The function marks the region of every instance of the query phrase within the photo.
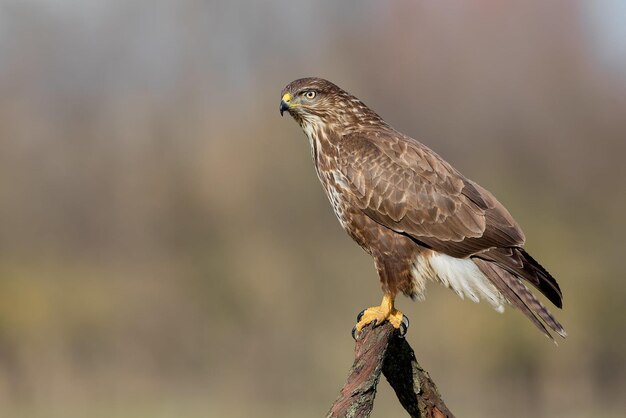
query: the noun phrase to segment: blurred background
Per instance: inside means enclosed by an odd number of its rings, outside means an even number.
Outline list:
[[[488,305],[462,301],[449,290],[431,284],[425,303],[398,302],[411,321],[408,337],[422,365],[432,374],[450,408],[460,417],[619,417],[626,408],[626,361],[624,249],[626,198],[626,8],[620,0],[499,2],[495,1],[290,1],[226,2],[208,1],[0,0],[0,417],[322,417],[336,397],[354,357],[350,332],[358,311],[380,301],[380,287],[371,259],[341,230],[315,176],[307,140],[295,122],[277,112],[281,88],[293,79],[313,75],[328,78],[358,96],[398,129],[425,142],[471,178],[491,190],[508,207],[527,233],[527,249],[558,278],[564,293],[564,310],[556,312],[570,335],[555,348],[518,312],[495,313]],[[406,416],[384,380],[375,405],[374,418]]]

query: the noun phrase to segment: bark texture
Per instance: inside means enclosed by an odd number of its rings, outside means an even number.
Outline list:
[[[354,363],[339,396],[330,409],[327,418],[368,418],[372,410],[377,386],[382,372],[394,390],[401,404],[412,418],[453,418],[454,416],[447,408],[430,376],[417,362],[414,352],[406,340],[388,323],[375,327],[369,325],[363,329],[356,342]]]

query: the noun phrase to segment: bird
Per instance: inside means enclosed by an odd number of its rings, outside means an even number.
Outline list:
[[[541,332],[554,341],[552,331],[565,338],[566,330],[526,285],[532,285],[558,308],[562,308],[562,292],[556,280],[523,247],[525,240],[524,232],[505,207],[486,189],[466,177],[426,145],[398,131],[356,97],[329,81],[314,76],[294,80],[282,89],[279,108],[281,116],[286,112],[299,124],[308,139],[316,173],[342,227],[373,259],[381,284],[383,297],[380,305],[367,308],[359,314],[353,334],[359,335],[367,324],[380,325],[386,321],[405,334],[409,321],[395,306],[395,298],[401,293],[413,299],[424,300],[427,282],[438,282],[451,289],[459,296],[477,302],[482,298],[502,313],[506,304],[519,309]]]

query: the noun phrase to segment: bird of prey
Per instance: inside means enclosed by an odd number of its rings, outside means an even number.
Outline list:
[[[287,112],[298,122],[309,140],[316,173],[342,227],[374,260],[384,295],[380,306],[368,308],[360,314],[355,328],[358,333],[369,323],[380,324],[387,320],[396,328],[404,328],[403,314],[394,307],[394,299],[400,292],[412,298],[423,298],[427,281],[439,282],[459,294],[476,302],[483,298],[501,313],[507,303],[519,309],[549,338],[553,338],[548,328],[565,337],[565,329],[525,285],[529,282],[558,307],[562,308],[562,293],[555,279],[523,249],[525,238],[523,232],[505,207],[488,191],[463,175],[428,147],[393,128],[361,101],[329,81],[319,78],[302,78],[289,83],[281,92],[280,113]]]

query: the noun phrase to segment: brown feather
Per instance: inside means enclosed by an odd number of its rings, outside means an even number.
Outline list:
[[[406,137],[392,131],[386,134],[374,136],[368,132],[345,136],[338,144],[338,167],[353,187],[354,201],[371,219],[393,230],[404,233],[434,249],[456,257],[466,257],[492,247],[519,245],[525,240],[522,232],[506,209],[487,191],[464,177],[432,151],[415,141],[404,141],[401,155],[397,154],[394,145]],[[363,197],[363,189],[371,192]],[[393,198],[402,195],[402,199]]]
[[[557,307],[562,309],[562,293],[558,284],[554,278],[537,262],[525,251],[521,248],[517,247],[509,248],[494,248],[479,254],[476,257],[489,261],[494,261],[501,267],[518,277],[522,278],[530,283],[535,287]]]
[[[476,258],[474,262],[511,304],[517,308],[523,313],[546,335],[551,339],[553,338],[549,331],[545,327],[544,323],[564,338],[566,333],[563,327],[547,309],[526,287],[519,279],[495,263]]]

